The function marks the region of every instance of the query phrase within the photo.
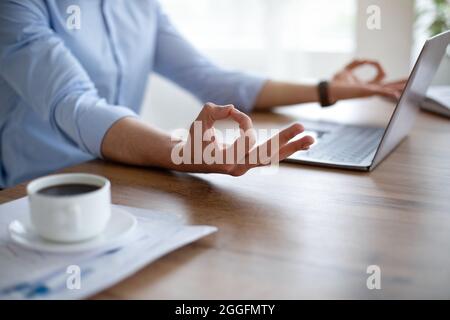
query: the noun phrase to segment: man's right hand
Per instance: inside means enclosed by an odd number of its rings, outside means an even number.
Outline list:
[[[104,158],[115,161],[134,165],[158,167],[187,172],[228,174],[234,176],[240,176],[253,168],[277,163],[285,159],[297,151],[306,150],[314,143],[314,139],[308,135],[299,139],[290,141],[305,130],[301,124],[294,124],[280,132],[257,147],[251,119],[245,114],[237,110],[232,105],[220,106],[207,102],[191,127],[187,141],[175,140],[166,133],[152,127],[135,117],[126,117],[116,122],[108,131],[102,141],[102,154]],[[219,120],[228,118],[234,120],[239,124],[241,131],[241,136],[231,145],[220,144],[215,134],[214,123]],[[204,158],[204,154],[216,155],[220,153],[224,161],[219,164]],[[188,153],[187,162],[176,163],[173,158],[175,154],[185,157]],[[199,148],[196,144],[195,140],[200,141]],[[201,129],[196,133],[196,127]],[[203,136],[208,138],[204,141]]]
[[[241,176],[251,169],[257,167],[276,164],[298,151],[307,150],[315,142],[311,136],[305,136],[299,139],[290,141],[305,130],[298,122],[283,130],[260,145],[256,146],[256,139],[251,118],[237,109],[232,105],[221,106],[210,103],[206,103],[191,127],[188,139],[178,145],[178,149],[181,153],[188,160],[189,164],[180,164],[177,169],[183,171],[210,173],[221,173],[236,176]],[[214,122],[224,119],[231,119],[239,124],[241,136],[232,144],[228,145],[219,143],[215,134]],[[211,159],[205,159],[204,153],[208,155],[213,155],[215,159],[222,159],[222,163],[211,163]],[[196,140],[200,142],[196,144]]]

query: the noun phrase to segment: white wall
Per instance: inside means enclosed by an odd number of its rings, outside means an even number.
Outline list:
[[[388,77],[392,79],[402,78],[408,75],[411,67],[411,52],[413,44],[414,0],[358,0],[357,43],[356,55],[359,57],[365,57],[374,59],[380,61],[385,67],[388,72]],[[367,21],[368,15],[366,11],[370,5],[376,5],[380,7],[381,11],[381,30],[369,30],[367,27]]]

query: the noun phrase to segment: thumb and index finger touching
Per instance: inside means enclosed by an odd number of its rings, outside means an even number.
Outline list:
[[[379,62],[373,60],[361,59],[363,60],[357,59],[348,64],[345,68],[346,71],[352,72],[358,68],[364,66],[371,66],[375,68],[376,70],[376,74],[373,79],[369,80],[368,83],[373,84],[379,83],[385,79],[386,77],[386,73],[384,69]]]

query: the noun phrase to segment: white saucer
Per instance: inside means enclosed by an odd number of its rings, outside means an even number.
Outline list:
[[[12,241],[21,246],[29,249],[47,252],[60,253],[69,253],[92,250],[104,247],[110,247],[116,245],[133,231],[137,224],[137,220],[133,215],[122,209],[115,207],[111,207],[111,217],[104,231],[98,236],[88,240],[79,242],[71,243],[53,242],[40,237],[33,228],[28,221],[22,220],[15,220],[10,223],[8,228],[10,237]]]

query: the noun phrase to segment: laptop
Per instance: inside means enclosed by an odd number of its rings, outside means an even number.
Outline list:
[[[315,165],[363,171],[371,171],[397,147],[409,133],[413,126],[421,105],[426,96],[427,91],[435,75],[450,42],[450,30],[426,41],[411,73],[405,88],[386,128],[334,124],[330,123],[321,124],[317,123],[311,129],[311,125],[305,124],[309,131],[314,131],[317,137],[316,142],[309,151],[296,153],[289,157],[286,161]]]

